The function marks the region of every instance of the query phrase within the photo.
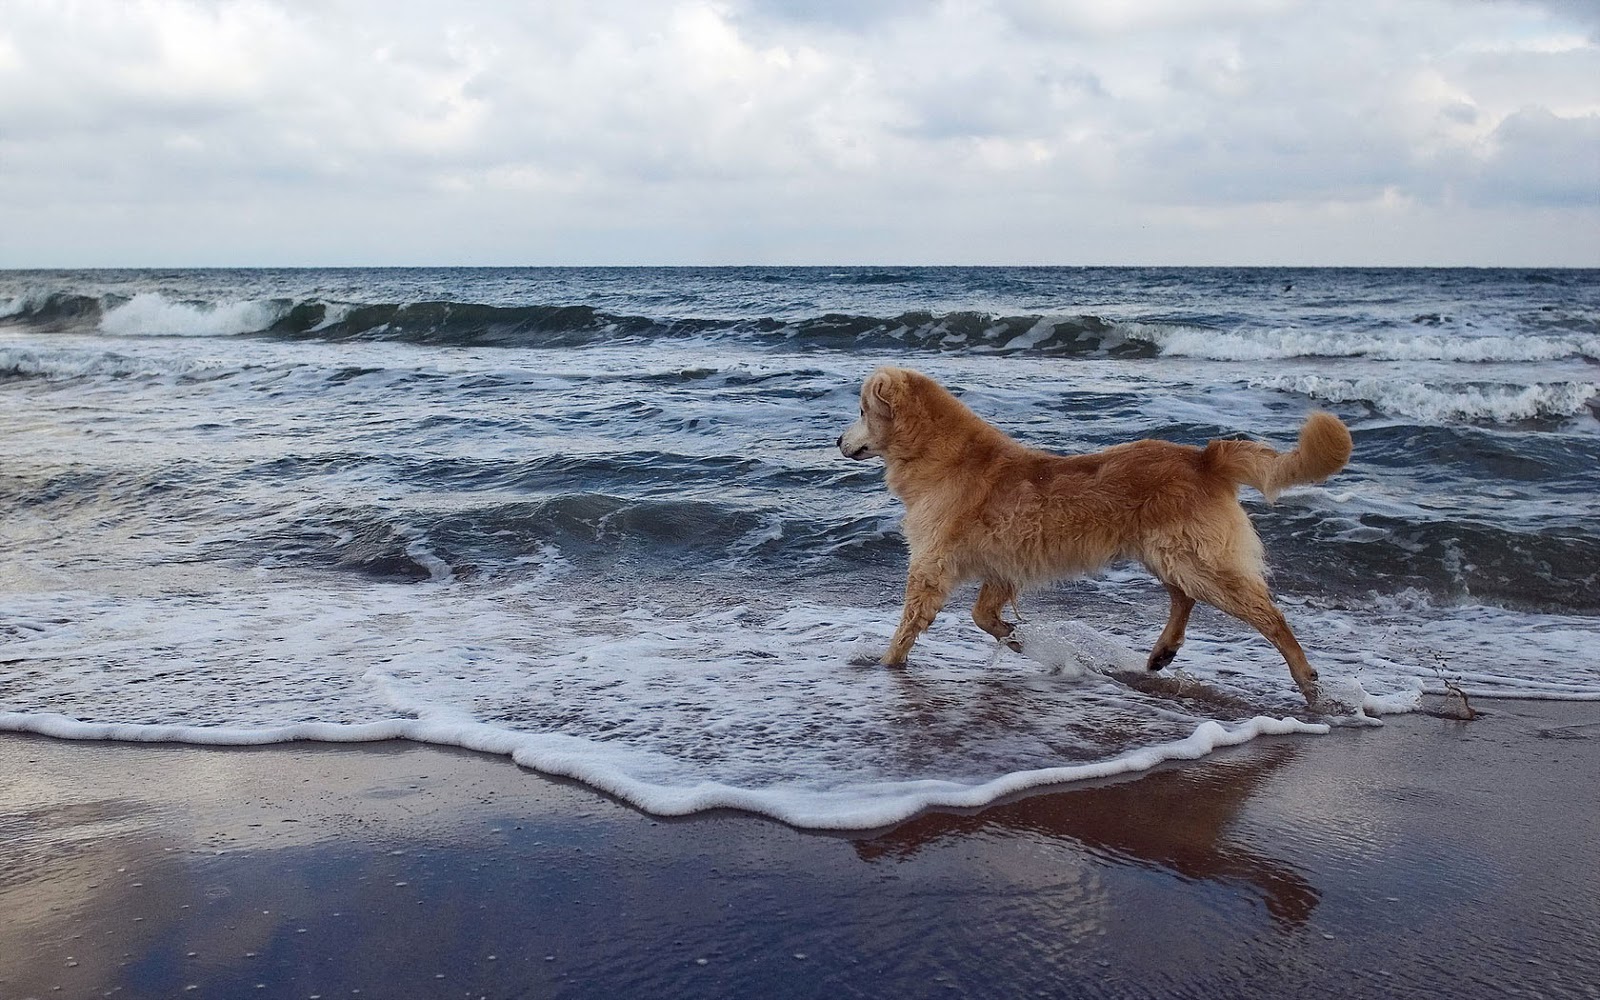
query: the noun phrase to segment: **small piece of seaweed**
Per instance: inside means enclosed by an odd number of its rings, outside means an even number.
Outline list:
[[[1444,657],[1436,651],[1427,652],[1434,661],[1433,669],[1446,689],[1445,701],[1434,714],[1443,717],[1470,721],[1479,717],[1480,713],[1472,707],[1466,694],[1458,682],[1459,678],[1451,678],[1445,674],[1448,663]]]

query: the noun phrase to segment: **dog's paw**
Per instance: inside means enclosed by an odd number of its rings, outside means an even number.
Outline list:
[[[1159,671],[1171,664],[1177,655],[1177,648],[1164,647],[1155,650],[1149,655],[1146,666],[1149,671]]]

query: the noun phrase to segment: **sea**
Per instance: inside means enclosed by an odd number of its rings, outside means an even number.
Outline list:
[[[1600,699],[1600,270],[806,267],[0,271],[0,729],[73,739],[237,745],[400,738],[499,754],[534,772],[576,779],[658,816],[734,807],[810,829],[869,829],[937,807],[972,808],[1035,788],[1141,770],[1275,733],[1313,741],[1462,698],[1492,717],[1496,698]],[[1022,653],[1001,647],[970,622],[971,586],[960,591],[899,670],[876,665],[897,619],[907,553],[880,462],[850,462],[835,448],[867,373],[887,362],[939,378],[977,412],[1028,444],[1070,454],[1151,436],[1193,444],[1241,435],[1288,448],[1309,411],[1329,409],[1352,427],[1355,457],[1343,473],[1268,503],[1247,488],[1241,497],[1268,550],[1274,591],[1337,707],[1307,708],[1274,648],[1247,626],[1202,606],[1165,684],[1138,682],[1167,610],[1166,594],[1135,564],[1043,588],[1020,601]]]

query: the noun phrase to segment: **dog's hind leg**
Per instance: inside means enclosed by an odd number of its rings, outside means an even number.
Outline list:
[[[1196,597],[1253,626],[1274,644],[1285,660],[1295,682],[1311,707],[1318,701],[1317,673],[1308,662],[1303,650],[1280,611],[1275,605],[1263,580],[1258,577],[1223,572],[1212,574],[1189,583],[1189,589]]]
[[[1147,661],[1147,669],[1153,671],[1160,670],[1171,663],[1183,643],[1187,624],[1195,599],[1173,583],[1165,583],[1170,599],[1169,618]]]
[[[903,613],[888,650],[881,659],[882,665],[899,666],[905,664],[910,648],[920,634],[928,628],[947,600],[956,583],[952,576],[933,565],[920,565],[913,561],[908,576]]]
[[[1021,652],[1021,645],[1013,637],[1014,625],[1001,619],[1000,612],[1004,606],[1015,599],[1016,587],[1010,583],[986,580],[980,588],[972,613],[973,621],[986,632],[1003,642],[1014,651]]]

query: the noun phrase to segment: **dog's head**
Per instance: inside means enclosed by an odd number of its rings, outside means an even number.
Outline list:
[[[872,373],[863,385],[860,395],[860,409],[858,418],[838,439],[838,447],[845,456],[857,460],[885,456],[893,443],[896,412],[904,406],[912,389],[911,381],[920,376],[911,371],[889,367],[881,367]]]

